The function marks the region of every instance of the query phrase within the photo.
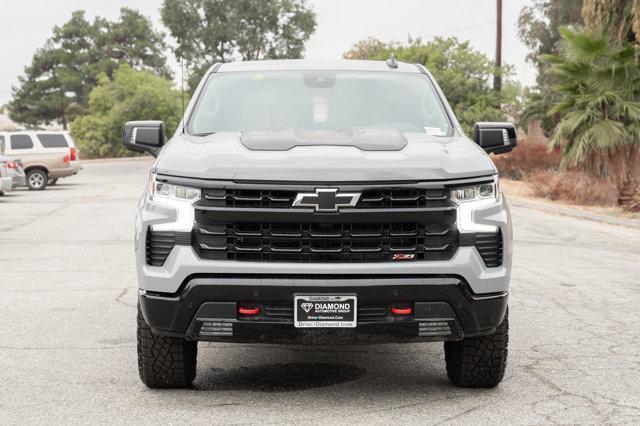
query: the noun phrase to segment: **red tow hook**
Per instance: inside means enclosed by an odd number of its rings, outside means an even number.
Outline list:
[[[411,315],[412,313],[412,308],[410,307],[392,307],[391,309],[391,313],[397,315]]]
[[[241,306],[240,308],[239,306],[239,314],[244,315],[253,316],[258,315],[260,311],[260,307],[245,307]]]

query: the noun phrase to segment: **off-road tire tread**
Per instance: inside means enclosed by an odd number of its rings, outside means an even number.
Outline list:
[[[483,336],[465,338],[459,341],[444,342],[447,375],[450,381],[458,387],[471,388],[491,388],[497,386],[503,379],[507,363],[508,349],[508,310],[502,322],[497,328],[494,334]]]
[[[151,329],[145,321],[138,305],[137,326],[137,347],[139,374],[143,383],[150,388],[188,388],[194,380],[196,373],[197,342],[174,337],[161,336],[152,333]]]

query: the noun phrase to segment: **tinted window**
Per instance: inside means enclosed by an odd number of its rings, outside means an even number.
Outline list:
[[[224,131],[241,131],[254,128],[284,128],[291,127],[313,130],[332,130],[353,127],[395,128],[405,132],[426,132],[433,135],[448,135],[450,130],[450,124],[435,90],[425,76],[418,74],[370,72],[282,72],[216,74],[208,79],[188,125],[192,134],[202,134]]]
[[[55,148],[68,147],[68,145],[64,135],[60,134],[38,134],[37,136],[41,143],[44,148]]]
[[[10,140],[12,150],[13,149],[28,149],[33,148],[33,143],[30,136],[26,135],[11,135]]]

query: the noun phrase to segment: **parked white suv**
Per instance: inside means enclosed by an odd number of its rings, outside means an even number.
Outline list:
[[[29,189],[36,190],[42,190],[49,184],[54,186],[59,178],[65,177],[77,174],[81,168],[79,160],[79,151],[75,146],[74,142],[68,132],[64,131],[20,131],[16,132],[0,132],[0,138],[5,140],[5,155],[12,159],[20,159],[26,175],[26,184]]]

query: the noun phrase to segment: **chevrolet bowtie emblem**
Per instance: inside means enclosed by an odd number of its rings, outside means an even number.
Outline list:
[[[336,212],[341,207],[355,207],[362,193],[339,193],[338,189],[330,188],[319,188],[313,193],[298,193],[292,205],[295,207],[313,207],[316,212]]]

